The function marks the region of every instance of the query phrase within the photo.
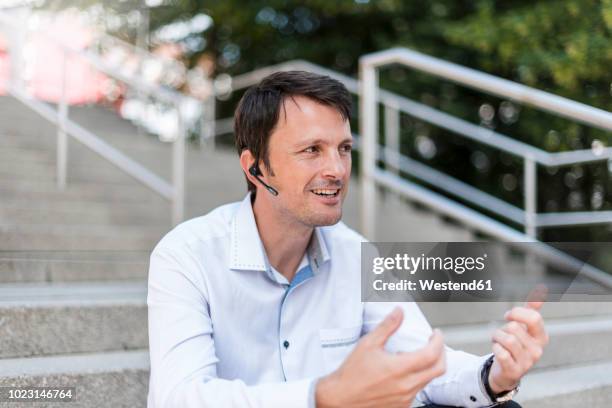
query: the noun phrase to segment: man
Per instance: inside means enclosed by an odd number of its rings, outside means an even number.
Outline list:
[[[493,334],[492,355],[480,357],[446,348],[439,330],[433,331],[415,303],[363,303],[360,298],[360,243],[365,239],[340,222],[351,170],[350,96],[344,85],[330,78],[300,71],[274,73],[246,92],[235,113],[236,142],[249,193],[242,202],[221,206],[205,216],[182,223],[162,239],[151,255],[148,296],[151,367],[149,407],[262,407],[408,407],[416,398],[423,403],[481,408],[510,398],[523,375],[539,360],[547,339],[537,301],[506,313],[507,324]]]

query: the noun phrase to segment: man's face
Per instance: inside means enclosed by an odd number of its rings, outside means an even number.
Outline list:
[[[349,122],[344,120],[338,111],[306,97],[296,96],[286,98],[280,110],[279,120],[269,140],[269,160],[274,176],[269,175],[263,167],[262,169],[268,177],[269,183],[279,191],[279,196],[269,198],[271,205],[282,214],[307,226],[333,225],[340,220],[342,213],[342,204],[347,193],[351,169],[351,158],[352,138]],[[261,188],[258,195],[267,193]]]

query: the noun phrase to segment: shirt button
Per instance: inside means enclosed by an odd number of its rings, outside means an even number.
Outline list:
[[[472,402],[476,402],[477,401],[476,397],[472,395],[471,397],[470,395],[470,399]]]
[[[284,348],[287,349],[288,349],[290,344],[286,339],[283,343]]]

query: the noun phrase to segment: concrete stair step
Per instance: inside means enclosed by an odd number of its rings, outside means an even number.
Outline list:
[[[170,213],[167,205],[160,203],[134,203],[126,204],[122,203],[114,204],[86,201],[58,201],[51,203],[43,201],[32,201],[17,199],[8,199],[0,202],[0,224],[45,224],[51,220],[57,224],[82,224],[89,225],[108,224],[131,225],[156,225],[170,227]]]
[[[69,185],[67,192],[58,191],[42,192],[10,192],[2,196],[7,200],[0,202],[0,223],[13,223],[18,220],[28,224],[45,223],[52,219],[55,223],[78,224],[106,224],[139,225],[146,224],[170,227],[170,216],[171,204],[160,196],[153,192],[136,192],[131,198],[129,186],[113,186],[107,190],[105,186],[97,191],[87,188],[83,192]],[[231,186],[225,189],[218,185],[209,189],[201,185],[198,195],[188,195],[185,209],[186,219],[202,215],[223,204],[242,200],[247,192],[240,186]],[[104,191],[108,191],[110,196],[104,197]],[[0,196],[3,190],[0,186]]]
[[[3,162],[17,162],[22,161],[32,163],[55,164],[56,156],[55,148],[52,148],[44,146],[39,146],[35,148],[21,147],[17,145],[13,146],[5,142],[12,139],[7,138],[5,135],[0,135],[0,160]]]
[[[149,363],[147,350],[119,352],[67,355],[43,357],[8,359],[1,360],[3,371],[0,381],[0,386],[49,386],[58,384],[76,387],[78,398],[70,405],[76,407],[145,407],[146,403]],[[612,361],[608,360],[595,363],[542,370],[528,374],[522,381],[521,390],[515,399],[525,408],[550,408],[588,406],[594,408],[608,408],[612,395],[612,377],[608,375],[612,368]]]
[[[8,182],[0,180],[0,195],[5,199],[21,199],[31,201],[42,201],[47,202],[76,200],[95,201],[112,204],[123,203],[139,203],[144,202],[148,203],[168,205],[165,199],[143,185],[135,183],[129,186],[108,184],[102,186],[98,183],[92,182],[70,182],[64,191],[59,190],[54,179],[45,181],[33,181],[20,179]]]
[[[237,183],[243,179],[236,152],[221,149],[215,152],[205,151],[189,151],[186,158],[186,173],[187,179],[193,182],[203,182],[213,179],[221,173],[226,177],[236,178]],[[15,177],[26,179],[39,179],[43,176],[55,177],[56,171],[55,157],[42,157],[42,152],[33,157],[23,154],[24,149],[4,149],[0,146],[0,177],[4,178]],[[109,162],[83,147],[77,152],[69,151],[68,168],[68,173],[69,180],[81,181],[86,176],[85,180],[92,178],[111,181],[115,179],[122,180],[127,177],[130,181],[132,178]],[[164,179],[171,180],[172,174],[172,155],[168,152],[164,155],[126,151],[122,151],[142,165]],[[50,153],[55,154],[55,148],[51,148]]]
[[[46,355],[146,348],[148,343],[147,333],[146,286],[145,280],[135,282],[105,282],[38,284],[0,284],[0,308],[2,319],[3,334],[0,338],[0,358],[22,357]]]
[[[597,316],[595,317],[567,317],[559,319],[546,319],[546,328],[550,338],[550,342],[542,358],[535,367],[541,368],[600,361],[601,360],[612,359],[612,316]],[[443,329],[447,344],[454,348],[481,355],[491,352],[491,334],[504,323],[500,322],[495,324],[489,324],[454,326],[447,327]]]
[[[517,395],[516,400],[525,408],[589,407],[598,408],[608,408],[612,399],[612,359],[598,362],[573,366],[540,370],[534,372],[527,375],[522,382],[521,389]]]
[[[70,182],[65,191],[58,190],[54,180],[40,181],[23,180],[15,181],[0,180],[0,195],[4,199],[9,200],[47,203],[51,206],[70,206],[72,202],[87,202],[107,206],[110,212],[114,206],[146,203],[148,207],[154,208],[156,212],[163,212],[170,213],[170,202],[151,190],[135,182],[131,184],[103,184],[92,182]],[[187,189],[188,193],[186,197],[186,214],[190,217],[202,215],[220,205],[243,199],[246,193],[246,189],[242,182],[238,183],[230,182],[226,185],[211,182],[190,183]]]
[[[519,302],[419,302],[419,306],[432,326],[450,326],[460,324],[473,324],[503,321],[503,314],[515,305],[523,305]],[[544,318],[565,318],[585,316],[612,316],[612,302],[604,301],[575,302],[565,301],[563,302],[549,302],[544,304],[541,311]]]
[[[28,164],[55,165],[56,161],[56,135],[32,138],[0,135],[0,160],[8,162],[14,161],[14,157],[23,157]],[[145,165],[161,168],[164,175],[169,174],[171,167],[172,152],[170,144],[157,141],[149,141],[160,145],[143,146],[139,144],[110,142],[101,135],[97,135],[115,148]],[[103,160],[95,153],[75,139],[68,137],[68,165],[84,165],[91,164],[92,159]],[[192,155],[189,149],[196,149],[193,145],[187,144],[188,156]]]
[[[127,251],[136,250],[151,250],[167,230],[166,228],[144,226],[136,227],[89,225],[0,225],[0,248],[7,251],[22,250],[34,251],[41,250],[123,250]]]
[[[146,280],[150,253],[146,251],[70,251],[66,252],[53,250],[36,252],[28,251],[0,251],[0,283],[49,282],[99,281]]]
[[[92,407],[109,408],[133,408],[146,406],[149,374],[149,359],[147,350],[130,351],[23,358],[7,359],[0,360],[2,371],[0,375],[0,386],[23,387],[29,386],[34,387],[46,386],[51,387],[75,387],[76,398],[68,406],[75,408],[88,408]],[[57,407],[64,406],[66,403],[27,403],[27,406],[40,406]]]
[[[70,165],[67,174],[67,183],[76,182],[95,182],[109,184],[129,186],[138,182],[135,179],[118,169],[100,169],[93,166],[89,168],[75,168]],[[46,166],[35,165],[22,168],[14,166],[12,167],[0,168],[0,180],[10,181],[21,180],[26,180],[42,182],[51,182],[56,180],[56,171],[54,166]]]

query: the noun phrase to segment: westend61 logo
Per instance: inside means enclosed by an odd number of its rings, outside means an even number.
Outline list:
[[[407,253],[398,254],[388,257],[375,257],[372,262],[372,272],[376,275],[380,275],[387,271],[392,271],[395,275],[387,280],[375,279],[372,284],[372,288],[376,291],[485,291],[493,291],[491,279],[481,279],[475,278],[470,280],[454,281],[451,273],[462,275],[467,271],[474,271],[481,272],[485,270],[486,253],[481,256],[427,256],[423,253],[419,256],[412,256]],[[428,272],[426,276],[415,280],[411,279],[396,279],[398,274],[412,276],[418,272]]]
[[[479,241],[471,242],[364,242],[361,246],[361,299],[367,302],[426,301],[442,302],[459,301],[524,301],[534,288],[543,285],[548,289],[548,301],[612,301],[612,288],[599,285],[593,279],[593,275],[601,276],[612,272],[595,270],[606,266],[603,255],[609,253],[609,243],[563,243],[517,242],[509,243]],[[612,260],[608,266],[612,269]]]
[[[476,270],[481,271],[485,268],[486,253],[479,257],[453,257],[425,256],[425,254],[415,257],[405,254],[397,254],[393,257],[376,257],[373,261],[373,274],[381,274],[387,270],[401,270],[413,275],[418,271],[424,271],[439,270],[452,271],[457,274],[461,275],[466,271]]]

